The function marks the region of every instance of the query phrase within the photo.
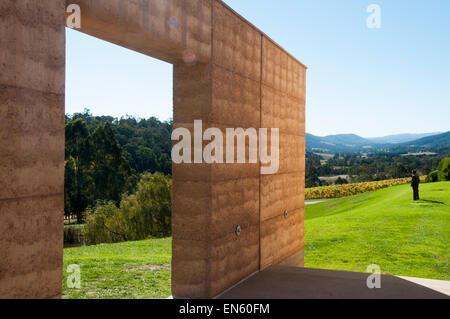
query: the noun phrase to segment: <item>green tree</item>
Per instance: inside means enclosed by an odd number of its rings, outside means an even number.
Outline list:
[[[144,174],[138,185],[136,196],[136,199],[140,207],[145,223],[153,236],[169,236],[171,233],[171,202],[172,180],[168,177],[160,173],[154,174]]]
[[[75,194],[73,185],[74,186],[76,182],[76,177],[75,162],[73,158],[69,157],[65,162],[64,169],[65,167],[64,184],[64,215],[70,219],[71,213],[75,211],[72,204],[74,201],[76,199],[71,196]]]
[[[85,240],[88,244],[92,244],[109,243],[125,241],[134,239],[128,236],[127,225],[125,217],[113,201],[108,201],[104,202],[98,201],[96,205],[92,208],[88,208],[85,213],[86,215],[86,224],[84,227],[83,233]]]
[[[90,180],[89,173],[90,160],[92,155],[88,129],[86,124],[81,118],[73,121],[69,121],[66,125],[65,130],[66,137],[65,148],[65,155],[66,159],[65,166],[65,210],[76,214],[78,223],[83,223],[82,213],[88,205],[91,199],[91,195],[89,191]]]
[[[439,171],[435,170],[437,171],[430,172],[427,176],[425,180],[427,183],[432,182],[437,182],[439,179]]]
[[[440,163],[438,168],[439,172],[439,179],[442,181],[450,181],[450,157],[446,157],[448,158],[444,158]]]
[[[347,179],[345,179],[340,177],[339,176],[335,182],[335,185],[339,185],[348,184],[348,183]]]
[[[318,172],[316,168],[321,166],[320,159],[321,158],[313,154],[307,154],[306,158],[305,179],[305,187],[308,188],[316,187],[321,185],[321,182],[318,177]]]
[[[137,186],[137,190],[136,194],[124,196],[118,209],[114,201],[98,201],[96,206],[92,208],[88,208],[86,212],[86,225],[84,235],[88,243],[93,244],[105,243],[130,240],[139,240],[151,237],[162,237],[171,235],[171,195],[172,185],[171,178],[160,173],[146,173],[142,177]]]
[[[127,180],[131,172],[129,165],[122,153],[122,149],[116,139],[110,123],[105,123],[97,128],[92,135],[93,156],[93,160],[91,164],[91,172],[93,180],[95,186],[92,191],[96,199],[107,200],[111,200],[119,204],[122,194],[126,189]]]

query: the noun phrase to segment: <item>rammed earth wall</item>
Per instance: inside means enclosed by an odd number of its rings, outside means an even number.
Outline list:
[[[64,154],[65,10],[70,3],[81,7],[81,27],[79,31],[174,64],[174,126],[193,129],[194,120],[203,120],[203,128],[279,128],[280,154],[279,171],[273,175],[260,175],[260,162],[251,164],[173,164],[173,237],[172,290],[175,297],[215,297],[250,275],[272,264],[283,263],[302,267],[304,240],[305,104],[305,67],[265,35],[219,0],[67,0],[2,0],[0,6],[0,298],[57,298],[61,296],[62,281]],[[241,231],[236,235],[237,225]]]

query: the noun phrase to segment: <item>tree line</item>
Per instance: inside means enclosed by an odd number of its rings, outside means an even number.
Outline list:
[[[439,164],[444,158],[449,156],[450,153],[432,155],[420,156],[393,154],[377,154],[362,156],[357,153],[339,153],[326,160],[318,154],[306,152],[306,188],[329,185],[326,181],[321,181],[319,177],[327,176],[348,175],[352,177],[352,182],[360,182],[375,181],[401,178],[410,176],[413,169],[416,169],[420,175],[427,175],[431,172],[438,169]],[[338,183],[346,183],[343,179],[339,178]]]
[[[144,173],[154,173],[159,172],[165,175],[171,175],[171,143],[172,121],[162,122],[153,117],[148,119],[137,119],[133,117],[124,117],[119,119],[108,116],[93,116],[88,109],[84,112],[66,116],[65,132],[66,136],[65,151],[65,200],[64,207],[66,216],[76,215],[78,223],[83,223],[83,213],[90,207],[94,207],[98,201],[106,202],[111,201],[118,206],[124,194],[134,194],[137,190],[137,185]]]

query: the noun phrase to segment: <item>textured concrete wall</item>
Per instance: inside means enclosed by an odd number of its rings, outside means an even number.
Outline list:
[[[228,128],[280,128],[280,170],[275,176],[260,176],[260,164],[173,164],[173,236],[172,291],[176,297],[214,297],[250,275],[271,264],[280,263],[302,265],[303,235],[305,67],[219,0],[67,0],[67,4],[80,4],[82,16],[82,32],[174,64],[174,126],[193,129],[194,120],[203,120],[203,130],[209,127]],[[2,156],[0,171],[0,248],[3,257],[0,261],[0,296],[51,297],[61,294],[64,137],[64,1],[10,1],[0,3],[1,38],[0,73],[0,149]],[[240,237],[234,233],[238,224],[241,228]],[[289,210],[288,218],[284,217],[284,210]]]
[[[280,169],[276,175],[260,175],[260,164],[190,164],[174,165],[173,248],[173,274],[172,289],[175,296],[213,297],[266,266],[278,263],[303,266],[304,171],[305,121],[305,78],[306,68],[250,24],[220,1],[212,1],[212,35],[211,62],[195,68],[175,65],[174,78],[174,117],[176,126],[192,128],[194,119],[202,119],[204,127],[233,128],[280,128]],[[239,225],[242,229],[240,236],[236,236],[235,229]],[[284,218],[285,209],[290,213]]]
[[[304,229],[303,225],[304,217],[305,140],[305,84],[306,68],[264,35],[262,46],[262,127],[275,127],[280,129],[280,166],[277,174],[261,176],[261,268],[289,259],[288,265],[303,266]],[[289,212],[286,218],[284,211]]]
[[[67,4],[77,4],[81,7],[82,22],[80,31],[99,38],[171,63],[179,62],[185,49],[195,53],[197,61],[206,62],[210,61],[211,47],[211,0],[66,0]]]
[[[0,5],[0,298],[48,298],[61,296],[62,282],[63,212],[64,162],[64,91],[65,45],[64,12],[65,4],[63,0],[1,0]]]

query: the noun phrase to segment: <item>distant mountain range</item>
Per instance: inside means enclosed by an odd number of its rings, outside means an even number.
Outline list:
[[[345,134],[331,135],[323,137],[316,136],[308,133],[306,135],[306,149],[310,151],[315,150],[323,152],[343,152],[376,151],[380,149],[400,150],[418,150],[422,149],[450,147],[450,131],[445,133],[404,134],[392,135],[374,138],[364,138],[354,134]]]
[[[401,146],[416,147],[428,148],[443,147],[450,147],[450,131],[445,133],[430,136],[421,138],[416,140],[400,144]]]
[[[371,141],[375,143],[389,143],[393,144],[398,143],[404,143],[409,142],[420,139],[426,137],[442,134],[442,132],[434,132],[434,133],[412,134],[400,134],[384,136],[384,137],[367,138],[367,140]]]

